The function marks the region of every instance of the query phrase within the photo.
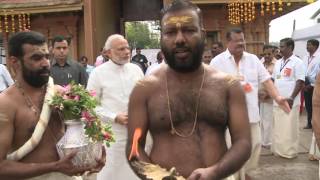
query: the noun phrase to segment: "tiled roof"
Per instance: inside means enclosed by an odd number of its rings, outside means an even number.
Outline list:
[[[69,11],[77,11],[82,10],[83,6],[83,0],[0,0],[0,15],[8,14],[12,13],[14,14],[23,12],[24,13],[31,13],[29,14],[40,13],[60,12]]]
[[[65,5],[69,5],[82,3],[82,0],[0,0],[0,9],[8,9],[34,7],[50,6]]]

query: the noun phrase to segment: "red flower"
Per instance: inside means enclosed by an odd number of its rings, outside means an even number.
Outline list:
[[[81,115],[86,121],[87,122],[93,122],[95,120],[94,117],[92,117],[90,113],[87,111],[82,111]]]
[[[88,93],[92,96],[95,97],[96,96],[96,92],[93,90],[92,90]]]
[[[111,139],[111,135],[107,132],[103,133],[103,135],[104,139],[108,141],[109,140]]]

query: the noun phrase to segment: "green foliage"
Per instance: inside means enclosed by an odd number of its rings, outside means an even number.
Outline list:
[[[79,84],[74,84],[76,83],[72,82],[70,84],[66,86],[61,88],[60,91],[58,91],[56,96],[54,96],[51,102],[51,105],[54,106],[59,109],[62,110],[63,116],[65,120],[78,119],[80,119],[82,111],[87,110],[91,110],[95,108],[97,106],[98,102],[95,97],[90,94],[87,90],[85,90],[83,86]]]
[[[130,47],[136,48],[137,47],[141,47],[145,49],[156,48],[160,48],[159,35],[160,34],[155,32],[157,31],[152,32],[149,28],[148,23],[144,22],[127,22],[125,25],[126,33],[126,37],[129,43]],[[153,25],[156,27],[157,29],[157,25]]]

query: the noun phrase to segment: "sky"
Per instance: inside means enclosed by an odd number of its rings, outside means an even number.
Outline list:
[[[315,2],[307,5],[303,7],[271,21],[270,25],[269,34],[269,42],[279,42],[281,38],[291,37],[292,35],[294,18],[296,21],[296,25],[295,30],[301,29],[312,26],[315,22],[309,18],[319,9],[320,9],[320,2],[319,0]]]

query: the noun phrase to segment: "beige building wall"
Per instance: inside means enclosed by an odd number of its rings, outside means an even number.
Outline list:
[[[82,15],[81,19],[78,24],[78,61],[81,56],[85,56],[88,57],[87,53],[86,55],[85,46],[85,39],[84,22],[83,17]],[[89,64],[91,64],[90,62]]]
[[[96,47],[95,52],[94,52],[96,56],[100,54],[100,49],[103,47],[108,36],[115,33],[120,33],[120,5],[119,0],[96,0],[95,7],[95,21],[96,27],[93,28],[96,35],[95,41]]]
[[[120,1],[116,0],[84,0],[84,18],[83,16],[84,24],[84,47],[85,52],[89,59],[89,64],[93,64],[96,58],[100,53],[101,46],[103,47],[107,37],[112,34],[120,32]]]

